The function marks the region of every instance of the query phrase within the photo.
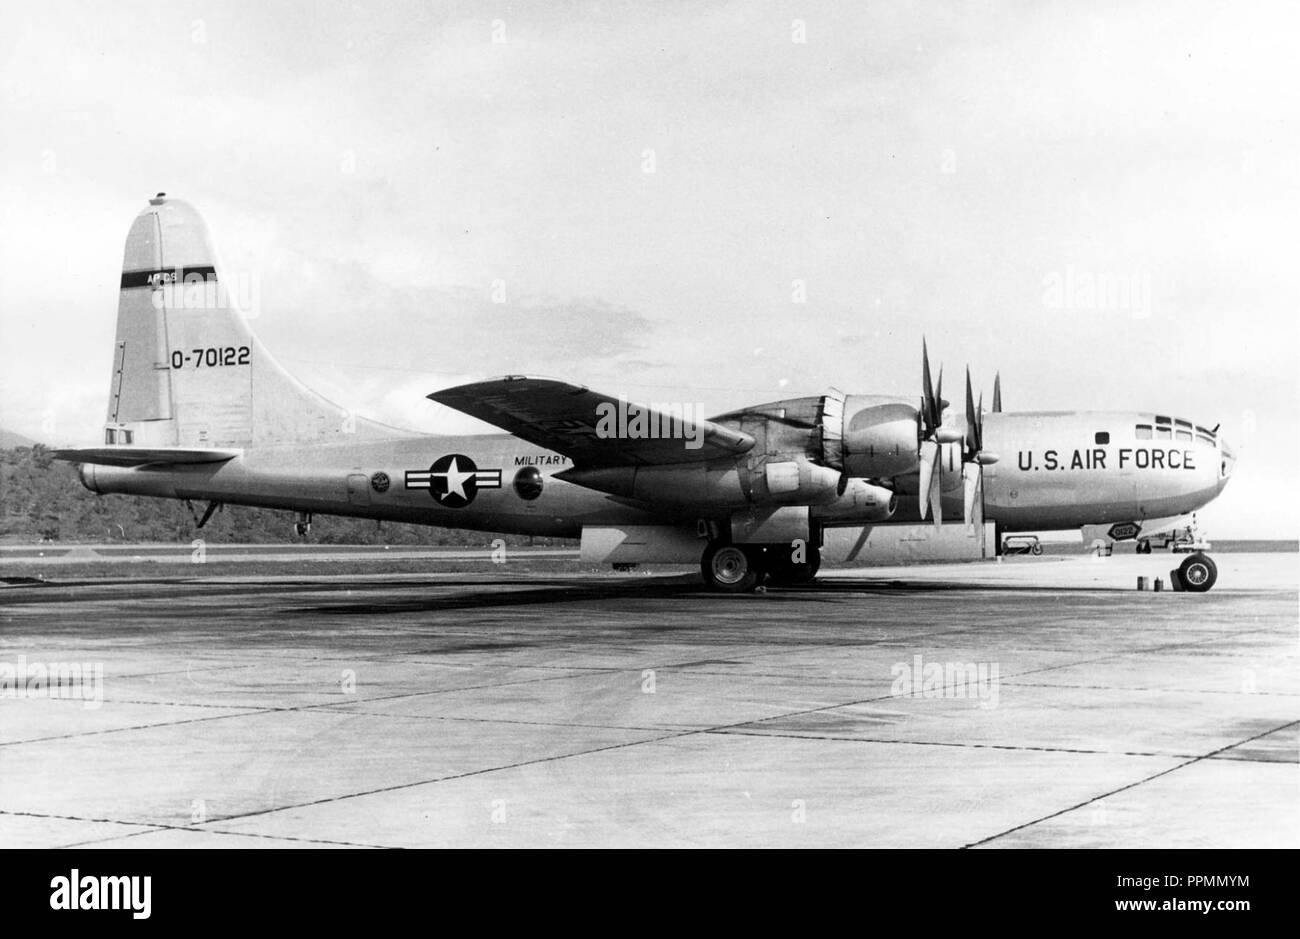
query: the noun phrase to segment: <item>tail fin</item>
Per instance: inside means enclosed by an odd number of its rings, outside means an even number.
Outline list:
[[[303,386],[277,363],[254,336],[238,306],[238,287],[219,267],[206,226],[192,205],[158,194],[136,218],[126,239],[105,443],[146,446],[233,447],[317,441],[337,435],[392,436],[392,430],[358,418]]]

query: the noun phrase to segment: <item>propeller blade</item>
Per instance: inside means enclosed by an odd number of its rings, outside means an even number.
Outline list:
[[[1000,384],[1000,372],[995,374],[995,378],[993,395],[992,410],[995,413],[1001,413],[1002,409],[1002,404]]]
[[[941,499],[942,478],[941,447],[936,449],[935,468],[931,476],[929,490],[929,500],[935,527],[940,529],[943,521],[942,498]]]
[[[964,508],[964,521],[969,526],[983,524],[983,518],[982,467],[977,463],[963,463],[962,468]]]
[[[939,463],[940,447],[938,443],[932,440],[925,440],[920,443],[918,470],[919,476],[918,497],[920,517],[924,521],[933,500],[932,495],[938,487],[940,467]]]
[[[967,368],[965,389],[966,399],[967,448],[965,458],[969,459],[972,454],[978,453],[982,446],[982,411],[976,408],[973,395],[969,368]]]
[[[918,498],[920,518],[924,520],[928,512],[929,500],[928,496],[932,474],[934,470],[934,452],[937,448],[937,444],[929,440],[924,440],[920,443],[918,459],[918,472],[919,476],[918,491]]]
[[[928,354],[928,347],[923,337],[923,406],[922,410],[924,419],[923,431],[927,436],[937,427],[939,422],[936,418],[937,409],[936,402],[936,396],[932,380]]]

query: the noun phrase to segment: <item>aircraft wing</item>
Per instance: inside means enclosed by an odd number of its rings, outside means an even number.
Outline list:
[[[571,458],[577,466],[657,465],[703,461],[747,452],[756,443],[750,435],[703,419],[684,420],[682,415],[650,409],[579,386],[547,379],[512,376],[447,389],[428,395],[430,399],[492,424],[520,438]]]
[[[69,462],[128,467],[161,464],[201,464],[226,462],[242,454],[242,450],[236,449],[156,448],[125,445],[70,449],[58,449],[50,451],[54,458]]]

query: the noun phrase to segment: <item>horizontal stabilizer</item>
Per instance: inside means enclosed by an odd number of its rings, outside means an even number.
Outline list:
[[[756,445],[753,437],[746,433],[690,414],[671,413],[670,409],[640,406],[578,386],[552,380],[512,376],[452,388],[427,395],[430,399],[489,423],[531,443],[570,457],[577,465],[587,467],[678,464],[704,461],[744,453]]]
[[[122,446],[104,446],[100,447],[52,450],[51,454],[54,458],[68,462],[127,467],[161,464],[204,464],[225,462],[243,454],[241,449],[212,449]]]

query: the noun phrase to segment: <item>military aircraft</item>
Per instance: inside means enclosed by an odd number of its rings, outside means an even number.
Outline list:
[[[208,503],[199,527],[224,503],[297,511],[299,534],[305,534],[314,512],[475,530],[579,538],[584,559],[610,563],[699,562],[706,584],[720,591],[743,592],[760,585],[812,581],[829,530],[946,519],[1003,532],[1078,529],[1109,541],[1137,539],[1145,527],[1189,514],[1221,493],[1233,469],[1234,453],[1214,428],[1157,412],[1009,412],[1002,409],[1000,379],[995,379],[991,411],[974,398],[967,370],[964,409],[948,408],[923,343],[921,392],[915,399],[834,392],[755,405],[702,420],[668,408],[647,407],[560,381],[511,375],[434,392],[427,397],[503,429],[503,435],[433,436],[403,431],[352,415],[291,378],[258,341],[224,284],[206,226],[193,206],[160,193],[137,215],[126,239],[104,445],[55,451],[58,458],[77,463],[80,481],[95,493],[122,493]],[[1185,559],[1178,573],[1186,590],[1207,591],[1218,577],[1214,562],[1200,552]]]

